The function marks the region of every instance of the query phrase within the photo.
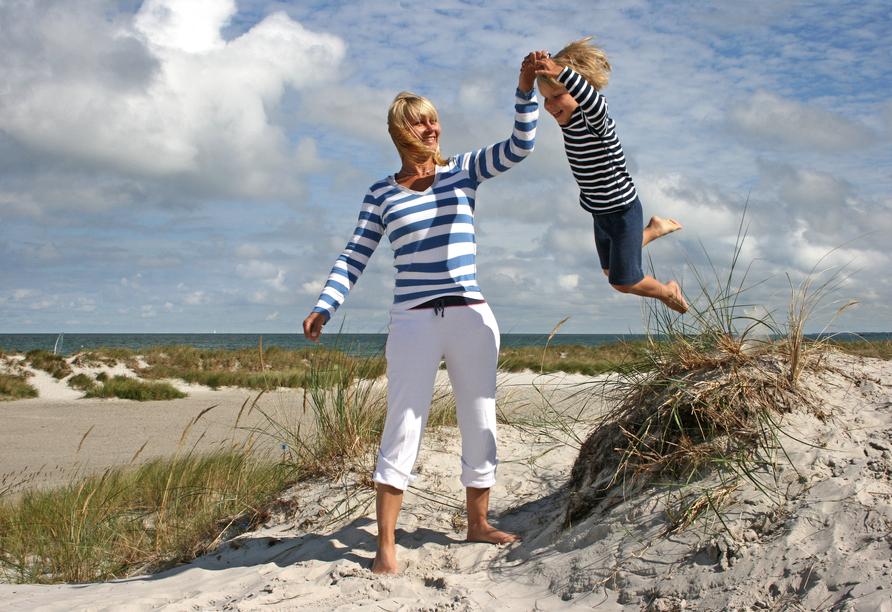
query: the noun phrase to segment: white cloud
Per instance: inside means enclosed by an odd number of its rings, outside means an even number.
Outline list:
[[[767,143],[807,149],[814,148],[826,151],[849,151],[864,148],[872,144],[875,138],[874,134],[865,127],[840,114],[812,105],[803,104],[760,89],[742,103],[731,106],[727,114],[728,122],[750,137],[759,139]]]
[[[560,275],[558,278],[558,283],[561,288],[565,290],[572,290],[576,288],[579,283],[579,274],[571,274],[569,275]]]
[[[194,184],[251,198],[294,192],[296,176],[318,167],[313,144],[306,140],[294,151],[284,130],[271,120],[287,87],[301,88],[334,78],[345,51],[345,43],[333,35],[310,32],[281,12],[272,14],[235,40],[224,41],[219,30],[236,10],[232,0],[146,0],[130,24],[115,21],[102,26],[94,19],[90,23],[96,42],[79,41],[69,61],[80,60],[80,65],[61,64],[65,58],[38,56],[26,60],[25,53],[4,49],[6,55],[13,53],[21,60],[0,71],[5,89],[4,104],[0,105],[0,128],[33,149],[69,157],[97,167],[112,168],[127,175],[148,177],[185,176]],[[63,15],[46,16],[33,30],[54,54],[68,51],[51,36],[73,32],[84,22],[74,5],[69,26],[63,22]],[[121,45],[133,50],[140,79],[124,87],[118,81],[102,78],[104,65],[122,56]]]
[[[236,271],[239,277],[246,279],[268,280],[277,279],[280,274],[279,269],[274,264],[267,262],[254,260],[246,264],[237,264]]]
[[[246,243],[238,246],[233,250],[236,256],[242,259],[259,259],[264,255],[263,250],[259,245]]]

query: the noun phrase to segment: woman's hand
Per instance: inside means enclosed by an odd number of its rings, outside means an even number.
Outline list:
[[[540,64],[541,59],[548,58],[549,54],[545,51],[534,51],[527,55],[523,61],[521,68],[518,89],[523,92],[531,92],[535,85],[536,72]]]
[[[303,326],[305,338],[318,342],[320,337],[323,325],[325,322],[325,315],[317,312],[313,312],[303,321]]]

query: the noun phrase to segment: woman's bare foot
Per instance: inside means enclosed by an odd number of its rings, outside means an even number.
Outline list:
[[[395,547],[379,546],[377,553],[373,562],[371,571],[376,574],[397,574],[399,571],[396,560],[396,552]]]
[[[666,305],[666,306],[675,311],[683,314],[688,311],[689,306],[683,296],[679,285],[674,281],[670,281],[666,283],[666,287],[670,289],[670,294],[664,297],[658,299]]]
[[[486,525],[478,529],[469,528],[466,541],[471,542],[479,542],[497,544],[508,544],[520,540],[519,536],[498,530],[487,523]]]
[[[678,230],[682,228],[681,224],[672,219],[664,219],[654,215],[647,226],[644,230],[643,235],[642,247],[646,245],[653,240],[667,234]]]

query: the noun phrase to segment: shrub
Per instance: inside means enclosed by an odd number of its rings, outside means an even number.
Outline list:
[[[83,373],[81,373],[71,377],[68,381],[68,385],[73,388],[78,390],[87,392],[92,390],[97,386],[95,381],[89,376]]]
[[[72,373],[71,368],[63,356],[51,353],[41,349],[34,349],[26,353],[26,362],[30,364],[33,368],[42,370],[47,372],[57,379],[61,379]]]
[[[168,383],[146,382],[133,378],[121,376],[116,376],[86,392],[85,397],[118,398],[139,401],[166,400],[185,398],[187,394],[180,391]]]
[[[33,387],[27,383],[27,377],[24,375],[4,374],[0,374],[0,401],[8,400],[25,399],[34,398],[38,397],[38,391]]]

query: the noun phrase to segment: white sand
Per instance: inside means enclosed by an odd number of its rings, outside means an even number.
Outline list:
[[[539,432],[501,426],[499,480],[492,493],[492,519],[496,526],[522,534],[524,542],[505,547],[462,542],[462,490],[458,481],[458,438],[452,430],[430,431],[417,467],[421,477],[406,495],[398,532],[398,556],[404,569],[399,576],[378,577],[370,573],[375,531],[371,492],[349,481],[310,483],[286,494],[298,509],[186,566],[155,575],[87,585],[0,585],[0,609],[12,611],[281,611],[588,610],[825,610],[892,611],[892,363],[835,356],[831,363],[837,370],[804,379],[831,418],[825,421],[799,413],[784,423],[786,454],[777,480],[789,494],[773,502],[746,483],[734,493],[734,502],[724,516],[730,531],[722,534],[714,518],[663,538],[666,490],[655,488],[563,532],[564,484],[577,452],[571,438],[557,444]],[[574,409],[586,397],[577,377],[537,382],[562,410]],[[512,376],[502,384],[512,407],[532,410],[541,400],[529,385],[533,377]],[[349,521],[327,522],[344,507],[362,502],[369,504]],[[584,437],[589,428],[581,426],[577,434]]]

